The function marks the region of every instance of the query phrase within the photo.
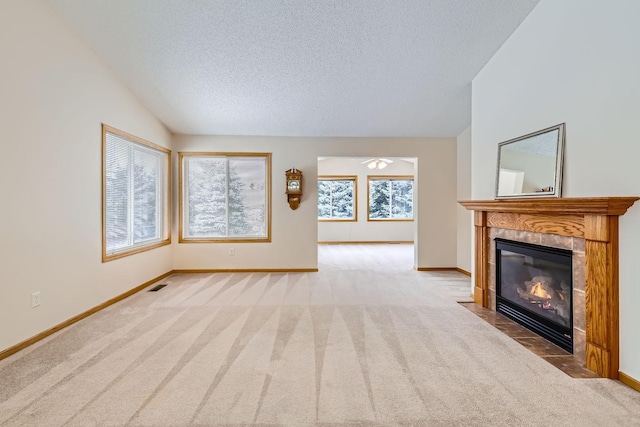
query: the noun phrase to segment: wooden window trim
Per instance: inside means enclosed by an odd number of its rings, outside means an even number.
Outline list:
[[[102,195],[101,202],[102,244],[102,263],[107,262],[143,252],[171,244],[171,150],[126,132],[120,130],[102,123],[102,164],[101,191]],[[141,245],[111,254],[107,254],[106,206],[106,141],[107,133],[111,133],[125,140],[142,145],[155,150],[165,153],[167,157],[164,197],[165,202],[163,212],[162,236],[166,236],[160,241]]]
[[[317,218],[318,222],[357,222],[358,218],[358,177],[355,175],[318,175],[318,181],[323,180],[345,181],[347,180],[354,181],[354,218],[350,219],[325,219]]]
[[[414,218],[409,219],[383,218],[370,218],[370,182],[373,180],[410,180],[414,181],[414,175],[367,175],[367,222],[413,222]]]
[[[271,153],[264,153],[224,152],[178,152],[178,167],[179,217],[179,243],[267,243],[271,242],[271,237],[272,197],[271,190],[272,186],[271,167],[272,160]],[[266,190],[265,211],[267,216],[266,229],[266,237],[262,238],[239,238],[235,239],[223,238],[219,239],[209,238],[193,238],[184,236],[184,192],[183,161],[185,157],[262,157],[266,158],[266,170],[265,174],[266,182]]]

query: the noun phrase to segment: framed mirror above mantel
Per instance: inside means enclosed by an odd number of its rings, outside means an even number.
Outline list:
[[[502,142],[498,144],[498,152],[495,195],[496,199],[509,198],[536,197],[561,197],[565,131],[565,124],[557,125]]]
[[[617,379],[619,363],[618,225],[619,219],[640,197],[593,197],[589,198],[518,198],[508,199],[460,201],[461,205],[474,212],[475,255],[474,302],[485,307],[490,307],[489,273],[490,269],[490,241],[489,232],[491,228],[513,230],[544,235],[566,236],[584,239],[585,263],[586,339],[585,366],[602,377]]]

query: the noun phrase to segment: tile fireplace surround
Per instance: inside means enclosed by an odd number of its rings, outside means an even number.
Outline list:
[[[495,249],[492,239],[496,237],[548,246],[573,250],[574,314],[574,355],[584,360],[586,367],[602,377],[617,379],[619,363],[619,304],[618,281],[618,217],[624,214],[639,197],[601,197],[597,198],[544,198],[465,201],[458,202],[467,209],[474,211],[475,240],[475,277],[474,302],[495,311]]]

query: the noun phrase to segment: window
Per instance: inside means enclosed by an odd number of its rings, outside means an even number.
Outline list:
[[[325,221],[357,221],[357,176],[318,176],[318,220]]]
[[[368,220],[372,221],[377,220],[413,220],[413,176],[390,176],[386,177],[368,176]]]
[[[249,242],[270,241],[270,216],[271,154],[264,153],[179,153],[179,161],[181,182],[180,187],[180,242]]]
[[[170,244],[168,207],[169,205],[169,166],[170,152],[171,151],[103,124],[102,128],[103,152],[103,249],[102,258],[104,262],[164,245]]]

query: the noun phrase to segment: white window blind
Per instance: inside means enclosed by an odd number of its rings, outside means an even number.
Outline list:
[[[215,154],[193,155],[189,153],[181,153],[183,184],[181,189],[182,217],[182,240],[264,240],[269,238],[269,167],[270,155],[256,155],[248,156]]]
[[[107,256],[158,243],[168,238],[166,211],[167,204],[168,153],[134,141],[110,131],[105,131],[104,204],[104,229],[105,234],[104,251]]]

